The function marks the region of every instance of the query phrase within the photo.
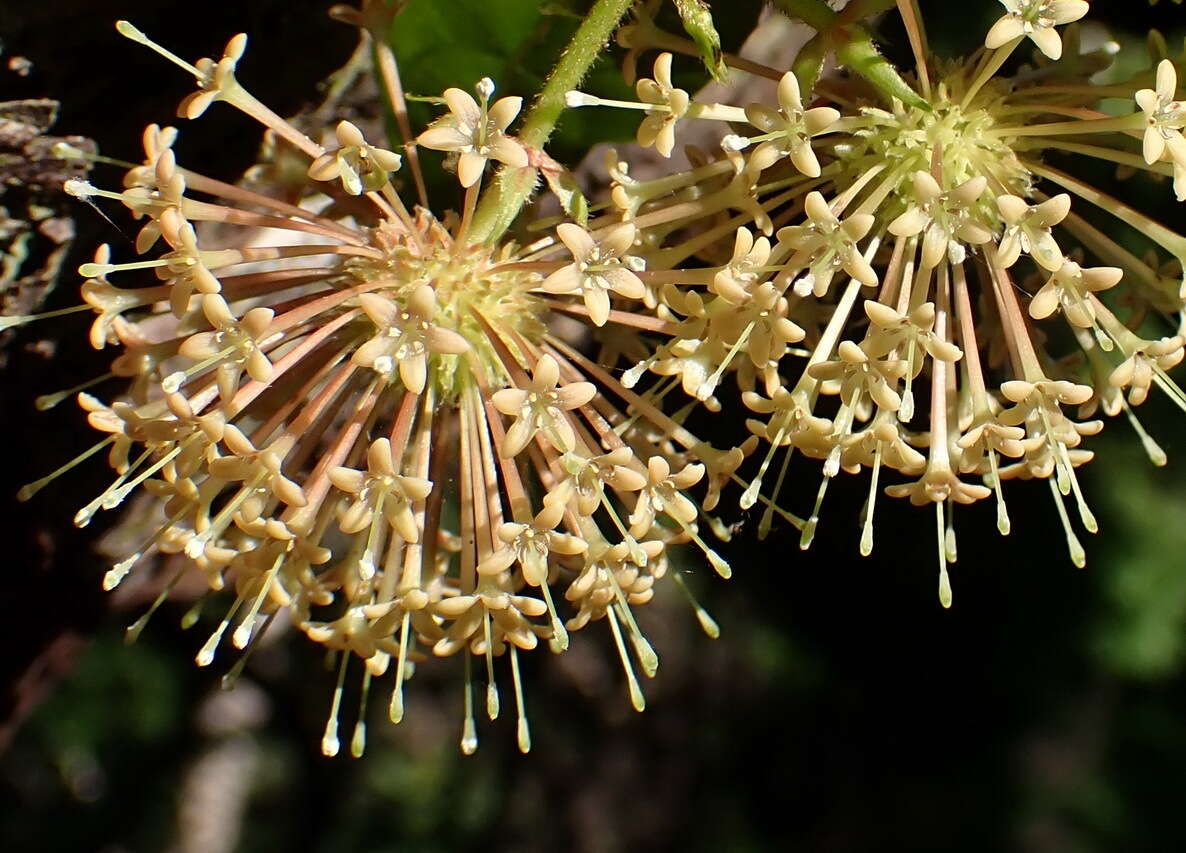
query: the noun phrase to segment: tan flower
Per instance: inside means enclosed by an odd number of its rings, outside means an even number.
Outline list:
[[[1142,341],[1141,346],[1112,371],[1108,379],[1110,385],[1117,388],[1128,388],[1128,400],[1131,405],[1139,405],[1144,402],[1155,376],[1162,375],[1182,361],[1184,354],[1184,340],[1181,335],[1165,337],[1154,341]]]
[[[997,256],[1002,268],[1009,268],[1016,262],[1022,252],[1028,254],[1042,267],[1052,272],[1059,270],[1063,266],[1064,256],[1051,232],[1053,227],[1067,217],[1071,206],[1070,196],[1064,193],[1035,205],[1030,205],[1023,199],[1014,195],[1002,195],[997,198],[997,205],[1006,226],[998,245]]]
[[[599,239],[595,239],[590,232],[573,223],[562,223],[557,228],[557,235],[573,255],[574,261],[549,275],[541,285],[541,289],[550,293],[581,292],[592,323],[602,327],[608,320],[610,308],[609,290],[631,299],[642,299],[646,292],[645,284],[627,265],[633,261],[625,254],[633,245],[636,231],[634,226],[628,223],[619,224],[609,230]]]
[[[674,147],[676,124],[687,110],[690,100],[687,92],[674,86],[671,79],[672,54],[665,52],[656,57],[653,73],[654,79],[642,78],[636,82],[636,91],[640,102],[653,105],[637,130],[637,142],[644,147],[653,146],[664,157],[669,157]]]
[[[433,323],[436,310],[436,296],[432,287],[426,284],[416,288],[402,309],[392,300],[376,293],[363,293],[358,300],[377,329],[377,334],[357,349],[352,359],[359,366],[368,367],[389,378],[397,367],[402,382],[409,391],[418,394],[424,390],[427,380],[430,354],[462,354],[469,350],[469,343],[460,333]]]
[[[1156,89],[1143,89],[1136,92],[1134,98],[1146,117],[1147,124],[1143,137],[1143,155],[1146,163],[1152,164],[1166,159],[1173,164],[1175,193],[1179,201],[1186,200],[1186,140],[1183,136],[1183,130],[1186,126],[1186,104],[1176,99],[1177,83],[1176,69],[1170,60],[1164,58],[1158,65],[1156,76]]]
[[[505,97],[488,106],[489,97],[493,92],[494,84],[486,77],[476,86],[481,100],[480,104],[469,94],[458,88],[447,89],[443,95],[450,111],[417,137],[417,144],[431,149],[452,152],[458,155],[457,173],[462,186],[468,188],[477,182],[489,158],[519,169],[528,165],[527,152],[519,142],[505,132],[521,109],[522,99],[518,97]]]
[[[265,488],[286,504],[297,507],[304,506],[307,502],[303,489],[295,482],[282,473],[285,459],[296,443],[291,436],[282,436],[264,448],[257,448],[234,424],[226,424],[222,432],[222,442],[231,453],[208,459],[209,469],[213,476],[229,482],[242,482],[260,488]],[[260,505],[255,505],[244,512],[245,521],[251,522],[260,517]]]
[[[568,453],[563,460],[565,470],[571,475],[578,512],[591,516],[601,505],[606,485],[617,492],[637,492],[646,486],[646,477],[638,471],[641,465],[629,447],[620,447],[608,453],[591,458],[583,457]]]
[[[210,294],[203,297],[202,303],[204,314],[215,330],[195,334],[186,339],[178,349],[181,355],[199,362],[217,359],[217,381],[220,394],[225,401],[234,396],[244,369],[256,382],[266,382],[272,377],[273,367],[264,350],[274,313],[270,308],[259,307],[249,310],[241,320],[236,318],[223,298],[217,294]],[[166,378],[163,384],[166,391],[175,391],[184,377],[183,371]]]
[[[736,233],[733,253],[729,263],[714,275],[710,289],[720,297],[735,305],[742,305],[750,299],[753,290],[759,282],[769,278],[769,273],[764,270],[771,256],[771,245],[768,239],[764,237],[755,238],[748,228],[738,228]]]
[[[836,360],[817,363],[808,368],[808,374],[813,378],[823,381],[838,381],[840,385],[840,399],[850,405],[860,401],[866,393],[880,409],[897,412],[901,404],[901,398],[895,387],[905,374],[908,366],[906,361],[898,359],[871,359],[863,349],[852,341],[842,341],[838,348]]]
[[[1061,57],[1063,48],[1061,39],[1054,27],[1080,20],[1089,10],[1089,3],[1084,0],[999,0],[1008,10],[991,28],[985,39],[985,47],[995,49],[1024,36],[1030,38],[1039,49],[1050,59],[1057,60]]]
[[[762,171],[784,157],[789,158],[797,170],[807,177],[817,178],[821,173],[821,168],[810,142],[811,138],[825,131],[839,119],[840,113],[832,107],[818,107],[804,110],[797,76],[788,70],[779,81],[777,93],[779,109],[775,110],[762,104],[750,104],[745,109],[746,119],[763,132],[762,141],[752,153],[749,163],[750,170]]]
[[[962,263],[966,258],[967,252],[964,244],[979,245],[989,242],[993,236],[993,232],[975,219],[975,206],[987,187],[987,180],[982,176],[973,177],[945,193],[930,172],[916,171],[913,178],[913,186],[917,201],[888,225],[890,234],[907,237],[923,234],[921,260],[926,268],[935,268],[945,257],[953,264]]]
[[[315,159],[306,171],[313,180],[328,181],[339,179],[346,192],[352,195],[359,195],[363,192],[381,189],[389,181],[388,174],[401,168],[401,157],[392,151],[367,144],[360,130],[349,121],[341,121],[336,128],[336,136],[340,147],[335,151],[328,152]]]
[[[875,221],[874,215],[860,213],[852,215],[842,221],[832,211],[821,193],[812,190],[805,200],[804,209],[808,219],[807,223],[780,229],[777,235],[779,242],[789,245],[796,252],[787,263],[788,269],[808,269],[795,281],[794,290],[800,296],[812,294],[818,298],[825,295],[836,273],[843,270],[866,286],[876,286],[878,278],[873,268],[863,256],[857,244],[868,234]]]
[[[572,451],[576,442],[576,436],[572,426],[564,413],[585,405],[596,395],[596,386],[589,382],[574,382],[559,386],[559,365],[551,355],[543,354],[536,363],[532,378],[525,388],[505,388],[492,394],[492,403],[499,412],[514,419],[504,438],[501,449],[502,455],[509,458],[518,455],[540,430],[556,449],[565,452]]]
[[[561,523],[567,508],[565,497],[552,495],[546,498],[543,507],[530,523],[511,522],[502,524],[496,533],[503,545],[492,553],[477,566],[479,575],[496,575],[518,563],[527,584],[538,587],[548,582],[549,554],[571,556],[583,553],[587,550],[587,543],[577,536],[561,532],[556,529]]]
[[[365,471],[341,466],[330,469],[329,478],[335,487],[355,498],[340,518],[339,527],[345,533],[356,533],[369,527],[377,516],[383,517],[391,528],[407,543],[419,543],[420,535],[412,510],[412,504],[425,499],[432,490],[432,481],[402,474],[393,457],[390,439],[381,438],[372,442],[367,452],[367,467]]]
[[[630,534],[636,538],[646,535],[654,525],[657,515],[663,513],[684,526],[694,522],[698,515],[697,506],[683,492],[700,481],[707,470],[703,464],[686,464],[678,473],[672,473],[670,464],[662,456],[652,456],[647,463],[647,484],[640,492],[638,501],[629,518]]]
[[[1087,294],[1109,289],[1117,284],[1123,276],[1123,271],[1115,267],[1084,268],[1074,261],[1065,260],[1061,267],[1052,273],[1046,283],[1034,296],[1029,305],[1029,315],[1036,319],[1045,319],[1061,306],[1068,321],[1078,327],[1089,328],[1094,324],[1096,314]]]

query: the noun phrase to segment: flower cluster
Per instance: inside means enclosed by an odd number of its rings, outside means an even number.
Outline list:
[[[724,576],[731,571],[702,538],[703,510],[686,492],[706,480],[713,495],[742,460],[742,452],[714,451],[559,333],[550,318],[562,312],[594,329],[611,319],[632,328],[662,328],[665,321],[611,310],[611,298],[642,299],[646,293],[631,224],[600,231],[569,224],[533,246],[467,238],[483,174],[493,160],[517,170],[528,166],[528,148],[508,131],[520,109],[519,97],[490,101],[495,84],[483,78],[472,95],[455,88],[443,93],[447,112],[419,135],[382,148],[347,120],[334,126],[327,148],[259,104],[233,77],[247,37],[234,36],[221,59],[187,64],[123,21],[117,28],[192,73],[200,88],[179,109],[192,118],[220,99],[259,119],[273,136],[278,157],[303,158],[308,184],[294,203],[180,167],[172,150],[178,131],[154,125],[144,131],[144,161],[129,168],[118,191],[72,181],[71,195],[119,202],[144,222],[135,249],[149,259],[115,263],[107,245],[82,267],[84,308],[94,312],[91,343],[122,348],[109,373],[128,381],[129,388],[111,403],[80,393],[90,424],[105,437],[83,457],[105,449],[116,479],[75,515],[80,526],[141,488],[157,497],[160,519],[141,546],[105,574],[108,590],[168,554],[181,573],[198,571],[212,591],[232,589],[232,604],[196,656],[199,665],[211,664],[227,644],[242,651],[232,677],[281,611],[311,639],[339,655],[338,681],[322,746],[327,755],[339,752],[338,711],[348,670],[361,671],[363,706],[350,746],[356,756],[365,748],[365,704],[371,681],[391,671],[390,718],[402,719],[404,682],[417,664],[433,656],[465,658],[464,752],[477,748],[471,660],[485,661],[486,708],[492,720],[501,710],[494,662],[509,659],[522,750],[530,747],[518,655],[537,648],[565,651],[570,630],[606,623],[617,647],[634,707],[646,703],[634,669],[653,677],[659,660],[633,617],[668,573],[668,549],[692,542]],[[423,203],[410,207],[401,196],[402,167],[418,168],[414,146],[443,151],[467,193],[463,212],[437,217]],[[212,248],[205,223],[237,225],[242,237]],[[156,274],[155,286],[128,287],[147,270]],[[711,619],[693,602],[707,631],[716,631]],[[28,498],[53,475],[22,490]]]
[[[623,163],[611,162],[614,209],[593,223],[609,232],[627,222],[643,233],[650,296],[670,322],[652,336],[652,350],[625,374],[627,385],[656,374],[660,395],[672,384],[709,403],[731,374],[753,416],[748,428],[766,448],[740,499],[744,509],[783,487],[793,454],[821,460],[823,475],[814,505],[798,525],[804,549],[811,543],[828,486],[841,473],[870,475],[859,550],[870,553],[878,492],[934,508],[943,606],[952,603],[948,564],[957,558],[954,507],[995,497],[1000,532],[1011,530],[1002,485],[1006,480],[1046,479],[1075,565],[1086,559],[1066,505],[1068,498],[1087,532],[1097,529],[1076,472],[1092,455],[1083,442],[1103,426],[1095,415],[1125,413],[1156,465],[1166,457],[1132,413],[1154,384],[1185,410],[1186,397],[1167,372],[1183,358],[1186,237],[1069,171],[1051,153],[1115,164],[1125,173],[1173,178],[1179,200],[1186,198],[1186,113],[1175,61],[1154,38],[1154,69],[1106,86],[1095,75],[1110,64],[1110,48],[1083,53],[1075,25],[1090,5],[1076,0],[1001,0],[1007,11],[988,32],[983,49],[959,62],[925,54],[927,39],[915,14],[902,15],[918,60],[914,75],[895,80],[913,89],[911,102],[855,80],[819,82],[808,109],[796,74],[727,58],[727,62],[777,81],[777,103],[732,105],[644,95],[672,91],[670,53],[661,53],[636,105],[570,92],[569,104],[646,110],[638,138],[667,156],[675,145],[653,130],[661,114],[665,133],[694,119],[724,122],[718,154],[691,153],[693,168],[651,180],[634,180]],[[695,54],[693,46],[659,30],[643,9],[628,36],[632,60],[650,46]],[[1042,55],[1008,75],[1001,70],[1028,38]],[[1171,256],[1168,265],[1132,249],[1143,241]],[[779,508],[770,502],[758,530],[764,536]],[[1127,101],[1127,109],[1103,112],[1105,98]],[[1097,225],[1097,212],[1129,233]],[[904,479],[887,486],[886,467]]]
[[[158,551],[236,597],[197,659],[208,665],[225,641],[249,652],[279,611],[341,659],[323,750],[338,752],[338,711],[350,663],[361,662],[364,706],[372,679],[394,669],[390,718],[403,717],[403,681],[430,655],[465,660],[463,751],[476,748],[472,661],[485,661],[488,716],[500,713],[495,660],[509,659],[523,749],[530,747],[518,655],[542,647],[563,652],[570,632],[604,620],[615,642],[634,707],[645,704],[634,667],[654,676],[659,661],[633,616],[669,569],[668,550],[689,543],[724,577],[732,571],[703,537],[730,533],[712,514],[733,482],[743,511],[763,503],[759,536],[782,517],[811,545],[830,483],[869,472],[859,551],[871,553],[879,494],[934,508],[941,603],[950,606],[955,506],[995,498],[1000,533],[1010,532],[1004,481],[1046,479],[1074,563],[1086,560],[1067,503],[1090,533],[1098,528],[1077,478],[1102,415],[1125,414],[1156,464],[1166,457],[1132,412],[1155,385],[1186,410],[1186,396],[1167,373],[1183,358],[1186,238],[1063,167],[1079,157],[1170,180],[1186,198],[1186,118],[1174,60],[1154,39],[1154,67],[1125,82],[1100,84],[1109,51],[1083,54],[1074,24],[1089,8],[1075,0],[1002,0],[1006,10],[975,55],[954,63],[928,55],[917,15],[903,14],[918,66],[887,94],[873,82],[822,80],[809,93],[794,72],[723,58],[777,83],[774,103],[700,104],[673,83],[671,50],[697,51],[644,17],[628,31],[631,55],[662,48],[634,103],[569,91],[567,105],[640,110],[639,142],[670,156],[689,122],[719,122],[718,151],[689,150],[690,169],[642,179],[612,153],[610,201],[587,216],[561,196],[574,221],[533,223],[545,235],[524,246],[473,226],[487,168],[499,162],[503,178],[560,167],[511,131],[522,105],[518,98],[495,99],[491,80],[443,93],[444,114],[416,137],[407,128],[393,55],[384,60],[404,139],[381,148],[348,121],[337,124],[329,150],[257,102],[233,77],[246,38],[234,37],[221,58],[188,65],[122,22],[119,29],[192,73],[200,90],[181,105],[188,118],[220,99],[262,121],[288,155],[304,159],[309,186],[294,203],[177,166],[172,127],[146,130],[144,162],[129,169],[119,192],[75,182],[74,195],[114,199],[145,221],[135,248],[156,258],[115,264],[106,246],[82,270],[95,347],[122,346],[111,372],[130,385],[113,403],[80,395],[101,440],[117,478],[76,516],[81,525],[141,487],[157,496],[163,521],[139,549],[107,573],[108,588]],[[415,148],[443,150],[466,195],[460,215],[430,212]],[[714,449],[684,426],[692,407],[720,411],[731,398],[750,414],[736,448]],[[796,454],[822,463],[815,503],[802,519],[777,503]],[[207,245],[204,221],[290,235],[275,245]],[[151,268],[160,283],[134,290],[108,280]],[[1028,38],[1038,49],[1034,64],[1002,72]],[[1135,233],[1122,237],[1096,224],[1098,212]],[[1131,248],[1141,239],[1171,256],[1169,263]],[[401,194],[408,171],[421,197],[410,207]],[[366,728],[360,713],[351,751],[361,754]],[[716,634],[713,620],[693,601],[704,630]],[[584,330],[569,337],[561,316]]]

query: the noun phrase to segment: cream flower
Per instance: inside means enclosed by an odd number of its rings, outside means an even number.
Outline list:
[[[360,130],[349,121],[341,121],[336,128],[336,136],[340,146],[338,150],[325,153],[313,161],[306,172],[313,180],[328,181],[339,179],[347,193],[355,195],[380,189],[387,183],[389,174],[399,169],[402,161],[400,156],[394,152],[367,144]]]
[[[641,491],[633,512],[629,515],[630,534],[636,538],[646,535],[654,524],[659,513],[667,515],[684,526],[694,522],[698,515],[697,506],[683,492],[700,481],[706,470],[704,464],[690,464],[673,474],[670,465],[662,456],[652,456],[647,463],[647,484]]]
[[[334,486],[355,498],[339,520],[340,529],[345,533],[356,533],[373,524],[376,516],[382,516],[390,526],[407,543],[417,543],[421,537],[412,509],[412,503],[426,499],[432,489],[432,482],[426,479],[402,474],[393,456],[390,439],[382,438],[372,442],[367,452],[367,467],[365,471],[341,466],[330,469],[328,477]]]
[[[1022,252],[1029,254],[1040,266],[1053,273],[1062,267],[1064,260],[1063,254],[1051,233],[1052,228],[1066,218],[1071,206],[1070,196],[1064,193],[1036,205],[1030,205],[1022,198],[1012,195],[998,196],[997,203],[1001,216],[1006,226],[998,245],[998,260],[1003,268],[1009,268],[1016,262]]]
[[[1067,320],[1074,325],[1083,328],[1090,328],[1095,320],[1095,311],[1087,295],[1114,287],[1124,275],[1121,269],[1114,267],[1084,268],[1074,261],[1065,260],[1060,268],[1052,273],[1046,283],[1034,296],[1030,303],[1029,314],[1036,319],[1046,319],[1061,305]]]
[[[985,47],[995,49],[1023,36],[1030,38],[1039,49],[1050,59],[1057,60],[1061,57],[1063,48],[1061,38],[1054,27],[1077,21],[1086,15],[1089,10],[1089,3],[1084,0],[999,0],[1008,10],[991,28],[985,39]]]
[[[917,201],[889,224],[888,231],[896,236],[913,236],[923,233],[921,259],[925,268],[935,268],[946,256],[952,264],[962,263],[967,258],[965,244],[980,245],[992,240],[992,232],[974,218],[974,205],[987,188],[987,180],[982,176],[974,177],[945,193],[930,172],[917,171],[912,180]]]
[[[564,412],[586,405],[596,394],[596,386],[589,382],[575,382],[560,386],[559,364],[551,355],[545,354],[536,363],[532,378],[525,388],[507,388],[495,392],[491,399],[496,409],[506,416],[516,418],[505,434],[501,449],[502,455],[507,458],[515,456],[523,450],[537,433],[542,430],[552,445],[562,452],[571,451],[576,443],[575,433]]]
[[[796,251],[787,264],[788,268],[809,268],[795,283],[794,290],[800,296],[812,294],[818,298],[826,294],[834,275],[841,269],[866,286],[876,286],[879,277],[856,245],[871,229],[876,219],[873,215],[860,213],[852,215],[842,221],[832,211],[821,193],[813,190],[805,199],[806,224],[781,228],[777,235],[779,242],[787,244]]]
[[[273,309],[262,307],[251,308],[241,320],[236,318],[223,298],[217,294],[208,294],[202,298],[203,313],[215,330],[195,334],[186,339],[179,348],[179,354],[199,362],[217,360],[217,380],[220,396],[225,400],[231,399],[237,390],[242,373],[245,369],[251,379],[260,382],[268,382],[273,374],[273,365],[264,352],[274,314]],[[186,375],[179,371],[166,378],[162,386],[169,392],[175,391]]]
[[[810,138],[824,131],[839,119],[840,113],[832,107],[819,107],[805,110],[802,103],[800,87],[794,72],[786,72],[778,84],[778,110],[759,104],[750,104],[745,109],[747,120],[764,133],[763,142],[753,151],[748,167],[759,172],[783,157],[788,157],[797,170],[808,177],[816,178],[822,173],[819,161],[811,147]]]
[[[545,505],[529,523],[510,522],[502,524],[496,533],[503,545],[492,553],[478,565],[476,570],[479,575],[496,575],[517,563],[522,571],[524,580],[531,586],[541,586],[548,581],[549,555],[573,556],[587,551],[587,543],[577,536],[560,532],[556,529],[561,523],[566,510],[566,502],[562,499],[545,500]]]
[[[458,153],[457,174],[463,187],[469,188],[477,182],[488,160],[493,159],[515,168],[528,166],[527,152],[519,141],[504,133],[521,109],[522,97],[505,97],[488,106],[488,99],[495,86],[487,77],[478,83],[477,90],[481,99],[480,104],[469,94],[458,88],[449,88],[442,94],[450,111],[417,137],[417,143],[425,148]]]
[[[1113,370],[1108,379],[1110,386],[1121,389],[1128,388],[1128,400],[1131,405],[1139,405],[1143,403],[1157,374],[1163,374],[1181,362],[1184,354],[1184,340],[1182,336],[1176,335],[1162,338],[1158,340],[1141,340],[1141,346]]]
[[[639,100],[654,107],[649,109],[637,132],[637,142],[644,147],[653,146],[664,157],[669,157],[674,147],[676,124],[688,109],[690,98],[686,91],[675,87],[671,79],[672,54],[664,52],[657,57],[654,66],[654,79],[643,78],[637,81],[636,90]]]
[[[1183,130],[1186,126],[1186,104],[1175,99],[1177,88],[1177,76],[1175,67],[1169,59],[1163,59],[1158,66],[1156,77],[1156,89],[1143,89],[1136,92],[1134,98],[1146,117],[1147,123],[1143,138],[1143,155],[1146,163],[1153,164],[1163,159],[1173,163],[1175,195],[1180,202],[1186,200],[1186,140],[1183,136]]]
[[[602,326],[608,321],[610,306],[609,290],[631,299],[642,299],[646,293],[645,285],[626,265],[635,261],[625,254],[635,242],[635,227],[627,222],[609,229],[600,240],[595,240],[588,231],[573,223],[562,223],[557,228],[557,235],[573,254],[574,262],[561,268],[547,277],[540,287],[548,293],[581,292],[590,317],[595,325]]]
[[[394,301],[376,293],[361,294],[359,301],[367,315],[377,327],[378,333],[354,352],[352,360],[356,364],[373,369],[384,376],[390,376],[397,367],[402,384],[412,393],[419,394],[424,390],[427,379],[429,354],[462,354],[469,350],[469,343],[461,334],[433,323],[436,307],[436,294],[429,285],[421,285],[411,294],[402,310]]]
[[[734,305],[742,305],[748,301],[759,283],[770,276],[763,268],[767,265],[771,252],[770,241],[764,237],[755,238],[750,230],[744,227],[738,229],[736,233],[733,253],[727,265],[715,274],[710,289],[724,300]]]

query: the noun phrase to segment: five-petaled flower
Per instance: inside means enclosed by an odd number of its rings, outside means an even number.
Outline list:
[[[991,49],[999,48],[1021,37],[1028,37],[1050,59],[1057,60],[1061,57],[1063,49],[1061,38],[1054,27],[1080,20],[1089,10],[1089,3],[1084,0],[999,0],[1009,10],[993,26],[985,38],[985,46]]]
[[[596,386],[589,382],[581,381],[559,385],[560,377],[559,365],[551,355],[543,354],[536,363],[531,380],[522,388],[505,388],[494,393],[491,398],[496,410],[515,419],[504,435],[501,449],[502,455],[509,458],[518,455],[541,430],[555,449],[565,452],[572,450],[577,440],[573,427],[565,413],[588,404],[596,394]]]
[[[335,133],[340,147],[335,151],[328,152],[315,159],[308,168],[308,175],[315,180],[328,181],[339,179],[346,192],[352,195],[359,195],[363,192],[379,190],[388,182],[390,173],[399,169],[402,161],[400,155],[389,150],[369,145],[361,132],[353,123],[344,120],[337,125]]]
[[[573,255],[574,261],[554,272],[543,281],[541,288],[548,293],[581,292],[591,319],[596,326],[604,326],[610,316],[610,291],[631,299],[642,299],[646,293],[645,284],[627,265],[635,262],[626,253],[634,243],[636,230],[632,224],[625,223],[612,227],[598,239],[581,227],[572,223],[562,223],[557,228],[557,235]]]
[[[493,159],[512,167],[524,167],[528,165],[527,152],[520,142],[505,132],[521,109],[522,101],[521,97],[503,97],[490,106],[488,101],[494,87],[489,78],[484,78],[476,85],[481,104],[465,91],[457,88],[448,88],[442,95],[450,111],[417,137],[417,143],[427,148],[456,153],[458,157],[457,174],[462,186],[468,188],[477,183],[488,160]]]

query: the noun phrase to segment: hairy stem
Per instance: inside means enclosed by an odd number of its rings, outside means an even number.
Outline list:
[[[577,88],[634,0],[598,0],[576,32],[527,115],[518,136],[523,145],[533,148],[542,148],[550,136],[565,105],[565,93]],[[529,197],[537,182],[534,168],[515,169],[504,166],[479,204],[469,231],[471,242],[491,242],[504,233]]]

